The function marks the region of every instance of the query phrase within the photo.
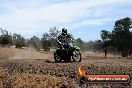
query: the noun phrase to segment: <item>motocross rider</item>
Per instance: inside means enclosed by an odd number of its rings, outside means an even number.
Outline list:
[[[62,49],[67,48],[73,45],[72,44],[73,39],[71,34],[67,33],[67,29],[63,28],[62,31],[62,33],[58,36],[57,40],[57,44],[58,43],[60,48]]]

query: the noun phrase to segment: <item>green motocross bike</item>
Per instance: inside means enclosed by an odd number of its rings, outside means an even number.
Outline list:
[[[58,48],[54,51],[54,58],[55,62],[63,62],[61,61],[68,62],[72,61],[77,62],[81,62],[82,58],[81,56],[80,49],[78,46],[74,45],[72,46],[70,46],[67,48],[62,49]]]

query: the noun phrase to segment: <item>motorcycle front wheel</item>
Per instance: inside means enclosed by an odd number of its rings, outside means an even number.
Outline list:
[[[82,59],[80,51],[75,50],[74,52],[73,50],[73,56],[72,57],[73,61],[77,62],[81,62]]]

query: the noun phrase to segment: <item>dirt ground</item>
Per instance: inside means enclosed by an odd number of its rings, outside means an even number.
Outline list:
[[[34,50],[17,49],[11,48],[13,53],[15,53],[8,59],[1,59],[0,64],[0,88],[132,88],[132,82],[129,84],[87,84],[79,86],[77,82],[78,74],[78,67],[82,66],[86,71],[87,74],[129,74],[132,78],[132,59],[131,57],[127,58],[123,58],[118,55],[108,54],[108,58],[104,58],[104,54],[103,53],[87,52],[82,52],[82,58],[83,56],[82,62],[78,63],[77,62],[75,63],[72,62],[68,63],[55,63],[53,59],[53,53],[51,52],[38,52]]]
[[[33,49],[20,49],[12,48],[12,51],[15,53],[14,56],[9,58],[10,59],[44,59],[53,58],[53,53],[41,51],[39,52]]]

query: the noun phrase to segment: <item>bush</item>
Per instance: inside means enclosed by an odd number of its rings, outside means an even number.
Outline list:
[[[0,44],[3,46],[10,45],[12,42],[12,36],[11,35],[5,34],[6,35],[1,35],[0,40]]]
[[[25,46],[25,42],[21,40],[18,40],[18,42],[17,40],[15,44],[16,48],[21,48]]]
[[[25,46],[25,39],[23,38],[24,37],[19,34],[14,33],[13,36],[13,43],[16,47],[17,48],[21,48]]]
[[[47,40],[42,40],[42,49],[46,50],[44,51],[49,51],[50,49],[50,42]]]

